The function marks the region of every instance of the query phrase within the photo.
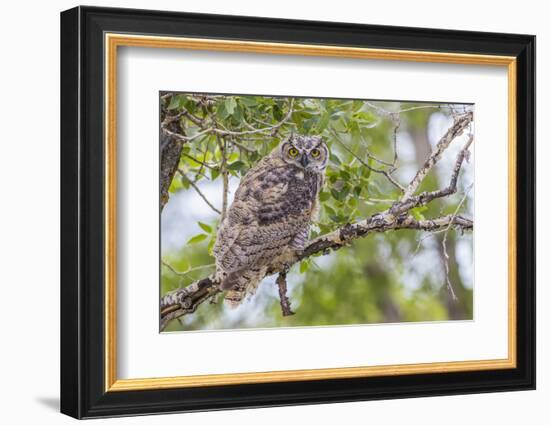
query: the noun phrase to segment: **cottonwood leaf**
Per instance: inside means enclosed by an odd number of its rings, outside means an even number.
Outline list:
[[[187,244],[195,244],[203,241],[209,237],[205,234],[199,234],[191,238],[187,241]]]
[[[198,222],[198,224],[205,232],[210,233],[212,232],[212,227],[202,222]]]

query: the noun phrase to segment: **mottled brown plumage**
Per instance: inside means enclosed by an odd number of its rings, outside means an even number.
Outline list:
[[[249,294],[253,294],[266,272],[271,269],[279,269],[290,263],[295,253],[303,248],[308,236],[310,225],[318,210],[318,195],[324,179],[324,172],[328,159],[328,149],[320,137],[293,135],[256,164],[242,179],[219,230],[214,250],[216,261],[216,269],[215,280],[226,293],[225,298],[230,305],[236,306]]]

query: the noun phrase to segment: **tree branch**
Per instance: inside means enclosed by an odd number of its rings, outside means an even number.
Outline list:
[[[221,224],[225,218],[227,212],[228,204],[229,182],[229,175],[227,167],[227,143],[225,139],[217,136],[217,139],[221,155],[220,173],[222,177],[223,188],[222,197],[222,206],[220,222]]]
[[[462,134],[464,130],[468,127],[473,120],[473,112],[468,112],[464,114],[456,116],[454,124],[449,128],[445,134],[439,141],[430,155],[426,160],[423,166],[418,171],[415,176],[406,188],[402,200],[404,201],[411,197],[416,191],[428,173],[439,160],[446,149],[455,138]]]
[[[388,181],[402,192],[404,191],[404,189],[399,182],[395,180],[391,174],[391,170],[388,171],[383,169],[373,167],[366,162],[351,150],[340,138],[336,132],[332,131],[332,133],[335,137],[335,140],[349,153],[356,159],[365,167],[369,169],[370,171],[384,175],[388,180]],[[376,158],[371,154],[367,152],[367,157],[372,158],[376,161],[385,165],[392,166],[392,164],[386,163]]]
[[[210,208],[218,214],[222,215],[222,212],[213,205],[199,188],[197,184],[188,177],[187,176],[181,169],[177,169],[178,172],[190,185],[204,201]]]
[[[473,221],[460,215],[449,215],[430,220],[417,220],[408,214],[394,219],[387,210],[385,213],[377,214],[354,224],[348,224],[330,233],[309,241],[303,251],[298,253],[288,266],[290,266],[316,254],[327,254],[331,251],[340,249],[355,240],[371,234],[389,231],[409,229],[431,232],[437,231],[451,227],[464,231],[473,229]],[[164,330],[170,321],[187,314],[195,312],[198,306],[208,299],[221,292],[212,276],[196,281],[184,288],[178,289],[164,296],[161,300],[161,330]],[[278,270],[267,270],[266,276],[286,271]]]
[[[286,279],[287,273],[286,271],[281,271],[276,279],[276,283],[278,287],[278,291],[279,295],[281,308],[283,316],[288,316],[296,314],[292,311],[290,301],[287,295],[287,283]]]
[[[406,197],[406,195],[404,195],[401,201],[394,204],[390,210],[394,215],[398,215],[414,207],[422,206],[437,198],[445,197],[456,193],[458,178],[464,160],[468,154],[468,150],[473,141],[473,136],[470,135],[469,139],[459,153],[456,160],[451,177],[450,183],[446,188],[429,192],[424,192],[418,195]],[[430,162],[429,158],[426,163]],[[432,163],[432,167],[435,163],[435,162]]]

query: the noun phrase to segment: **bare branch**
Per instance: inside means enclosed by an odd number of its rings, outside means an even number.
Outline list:
[[[305,248],[302,252],[297,252],[293,262],[287,265],[289,267],[302,260],[318,253],[327,254],[332,250],[337,250],[347,245],[353,241],[373,233],[409,229],[430,232],[438,231],[449,226],[465,231],[473,229],[473,221],[465,217],[449,215],[429,220],[416,220],[413,216],[406,215],[396,219],[391,217],[391,213],[387,212],[375,215],[354,224],[348,224],[330,233],[309,241]],[[211,275],[193,283],[184,288],[176,290],[164,296],[161,300],[161,331],[165,328],[170,321],[187,314],[193,313],[199,305],[221,291]],[[285,270],[268,270],[265,276],[278,273],[285,272]]]
[[[245,145],[241,143],[236,141],[234,136],[228,136],[228,141],[233,145],[239,149],[243,150],[250,153],[256,152],[256,150]]]
[[[351,150],[340,138],[336,132],[332,131],[336,141],[348,152],[364,166],[373,172],[378,173],[383,175],[387,178],[389,182],[399,189],[402,193],[404,190],[403,186],[393,178],[389,171],[373,167],[366,162]],[[370,153],[367,153],[367,157],[375,159]],[[376,161],[385,164],[382,160],[378,160]],[[386,165],[391,165],[390,163]]]
[[[199,188],[197,184],[192,180],[180,169],[177,169],[178,173],[183,177],[204,201],[210,208],[218,214],[222,215],[222,212],[213,205]]]
[[[211,133],[215,130],[212,128],[208,128],[189,137],[172,131],[165,127],[162,127],[162,131],[169,136],[179,140],[185,143],[191,142],[192,141],[209,133]]]
[[[453,300],[456,301],[457,299],[449,274],[449,256],[447,252],[447,240],[452,221],[451,222],[444,231],[444,235],[441,243],[442,243],[444,259],[444,265],[446,276],[446,282],[450,293]],[[473,185],[470,185],[468,189],[465,192],[463,196],[452,215],[455,218],[465,201]],[[462,150],[467,149],[467,146]],[[470,137],[470,141],[473,139]]]
[[[175,115],[171,115],[167,114],[161,125],[166,126],[171,123],[183,117],[187,118],[197,126],[200,128],[205,128],[205,120],[197,117],[184,108]]]
[[[366,105],[375,110],[380,114],[384,116],[390,116],[393,114],[398,114],[424,109],[436,109],[451,108],[446,105],[424,105],[411,107],[394,111],[389,111],[381,107],[370,102],[365,102]]]
[[[186,153],[185,153],[182,155],[190,159],[201,166],[205,167],[209,169],[214,169],[217,168],[213,165],[206,163],[208,162],[202,161]]]
[[[223,222],[224,218],[225,218],[228,206],[228,202],[229,182],[227,164],[227,157],[226,153],[227,145],[225,139],[218,137],[217,138],[222,160],[220,167],[220,173],[222,177],[223,186],[222,201],[222,208],[220,222]]]
[[[198,266],[190,268],[184,271],[180,271],[176,270],[173,266],[164,261],[162,261],[162,265],[164,266],[174,274],[180,277],[188,277],[188,275],[197,271],[199,271],[207,269],[211,269],[215,267],[214,263],[211,264]]]
[[[287,272],[285,271],[281,271],[276,279],[276,283],[278,287],[280,302],[283,317],[284,316],[288,316],[296,314],[292,311],[290,301],[287,295],[287,283],[286,278]]]
[[[457,137],[462,134],[464,130],[468,127],[473,120],[473,112],[468,112],[461,115],[457,115],[453,124],[439,141],[434,149],[423,165],[418,171],[415,176],[406,188],[402,200],[404,201],[411,197],[416,191],[428,173],[439,160],[444,152],[452,141]]]
[[[451,177],[450,183],[446,188],[429,192],[424,192],[418,195],[408,197],[404,196],[402,200],[393,205],[391,211],[394,215],[398,215],[414,207],[426,205],[426,204],[435,199],[445,197],[456,193],[458,177],[464,160],[466,158],[468,150],[473,141],[473,135],[470,135],[469,139],[459,153],[456,160]]]
[[[394,122],[393,137],[393,154],[394,152],[393,160],[391,165],[392,169],[391,169],[390,173],[394,171],[395,170],[398,159],[397,135],[401,124],[400,114],[394,114],[392,117],[392,121]]]
[[[161,322],[160,329],[164,330],[170,321],[189,313],[193,313],[199,305],[216,294],[220,292],[218,288],[214,283],[210,276],[206,278],[196,281],[184,288],[172,292],[162,298],[160,308],[160,312]]]

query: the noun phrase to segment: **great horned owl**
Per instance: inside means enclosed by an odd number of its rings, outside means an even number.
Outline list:
[[[219,230],[213,252],[216,260],[215,280],[222,290],[226,290],[225,299],[230,306],[236,306],[249,294],[253,294],[267,270],[280,269],[291,262],[296,252],[302,250],[307,240],[311,222],[318,213],[319,203],[318,196],[324,180],[324,173],[329,155],[327,146],[319,136],[292,135],[268,155],[258,162],[242,179]]]

